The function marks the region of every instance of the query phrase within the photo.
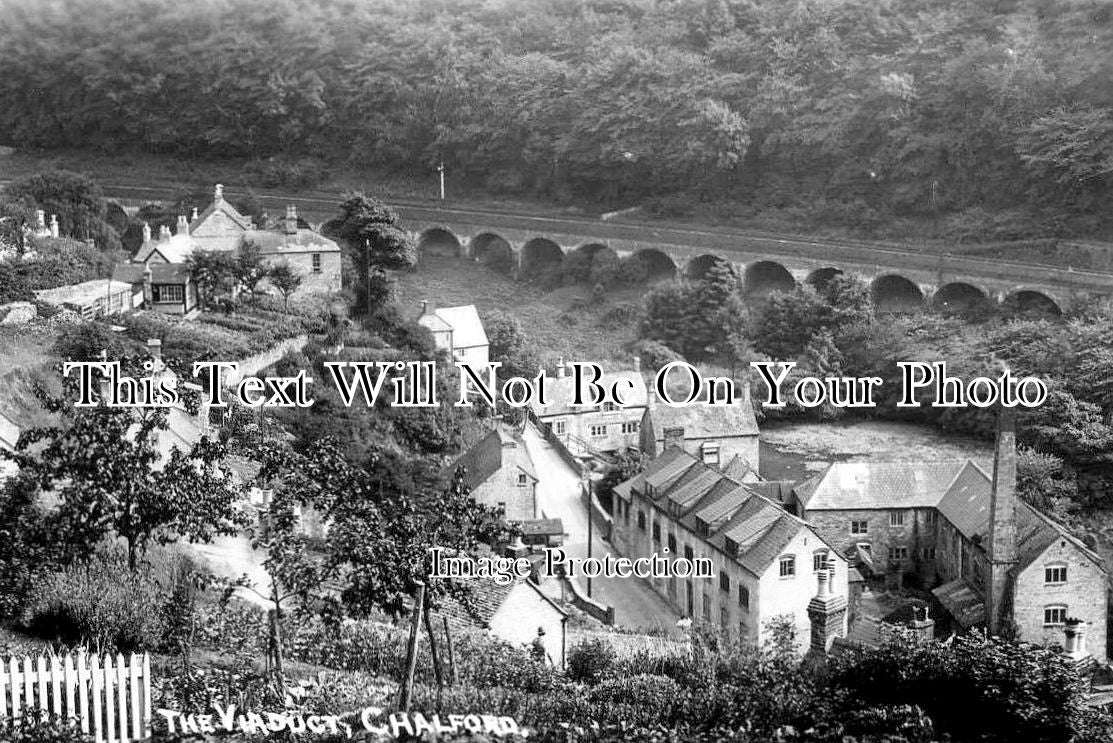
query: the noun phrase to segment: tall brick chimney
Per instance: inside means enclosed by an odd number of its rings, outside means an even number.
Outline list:
[[[50,223],[49,227],[51,238],[59,238],[60,234],[60,230],[59,223],[57,219],[56,215],[52,214]]]
[[[144,221],[142,229],[143,244],[151,243],[152,235],[150,224]]]
[[[216,184],[214,188],[214,202],[219,202],[223,201],[223,188],[222,184]]]
[[[824,655],[828,653],[835,638],[846,636],[846,621],[847,601],[845,596],[833,594],[831,590],[834,570],[833,565],[829,562],[826,568],[817,572],[818,584],[817,595],[808,603],[807,611],[811,626],[811,634],[810,653]]]
[[[1009,619],[1009,594],[1012,578],[1011,574],[1017,563],[1016,498],[1016,474],[1017,468],[1016,439],[1016,409],[1001,406],[998,411],[994,458],[989,535],[989,553],[990,573],[986,596],[986,615],[989,629],[992,633],[1001,634]]]
[[[175,235],[188,235],[189,229],[188,223],[184,215],[178,215],[175,231]]]
[[[297,234],[298,226],[296,208],[294,205],[287,205],[286,214],[284,221],[284,234],[293,236]]]
[[[169,226],[165,225],[161,225],[159,235],[159,241],[162,242],[170,239],[171,235]]]

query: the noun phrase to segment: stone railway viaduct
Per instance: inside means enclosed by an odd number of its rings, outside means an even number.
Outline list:
[[[528,278],[576,250],[592,256],[598,251],[612,251],[619,256],[642,254],[656,276],[698,278],[720,260],[734,265],[743,279],[745,293],[756,296],[806,283],[819,287],[838,274],[858,274],[869,283],[876,308],[882,312],[908,312],[926,308],[968,310],[1005,303],[1022,311],[1058,316],[1085,296],[1113,294],[1113,275],[1051,266],[921,252],[863,242],[815,242],[803,239],[748,235],[723,231],[678,229],[589,220],[550,219],[507,214],[400,207],[403,225],[415,235],[420,255],[438,254],[482,259],[500,253],[517,277]]]

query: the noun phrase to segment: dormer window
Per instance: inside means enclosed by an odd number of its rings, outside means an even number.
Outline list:
[[[602,405],[602,412],[606,413],[613,412],[617,409],[613,402],[604,402]]]
[[[712,466],[718,466],[720,462],[720,445],[716,442],[704,442],[701,446],[701,454],[703,463]]]
[[[524,473],[519,473],[517,477],[517,483],[518,487],[526,487],[528,483],[528,476]]]

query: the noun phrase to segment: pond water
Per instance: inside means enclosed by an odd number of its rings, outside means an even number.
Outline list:
[[[970,458],[982,462],[992,460],[992,441],[945,434],[929,426],[908,423],[884,421],[852,421],[831,423],[795,422],[788,423],[776,422],[763,424],[760,437],[760,474],[767,479],[799,481],[810,477],[832,461],[917,461]]]

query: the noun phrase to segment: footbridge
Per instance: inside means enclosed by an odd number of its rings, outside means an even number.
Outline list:
[[[675,228],[582,219],[550,218],[493,212],[399,206],[403,225],[414,234],[420,255],[438,254],[496,261],[519,278],[529,278],[577,251],[593,259],[601,251],[611,251],[619,257],[640,254],[656,276],[699,278],[717,262],[731,263],[743,278],[745,293],[751,296],[789,290],[804,283],[819,287],[839,274],[857,274],[867,281],[879,312],[910,311],[929,308],[973,310],[986,305],[1007,304],[1022,310],[1058,316],[1084,297],[1113,294],[1113,274],[1045,265],[916,251],[905,247],[850,241],[835,242],[719,230]]]

